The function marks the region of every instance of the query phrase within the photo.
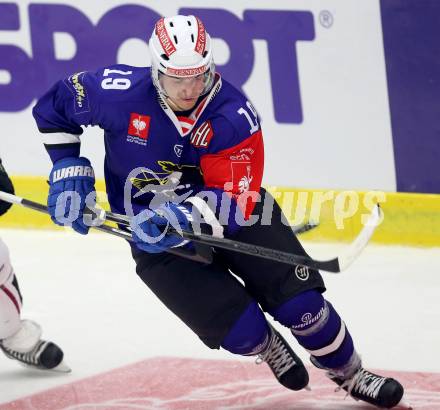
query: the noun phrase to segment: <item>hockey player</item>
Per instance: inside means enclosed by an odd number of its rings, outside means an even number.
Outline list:
[[[322,297],[325,288],[320,272],[216,249],[213,262],[207,266],[164,251],[171,249],[190,249],[192,244],[169,232],[166,227],[199,228],[199,222],[214,235],[234,238],[241,241],[305,255],[304,250],[290,228],[283,223],[281,210],[261,185],[263,170],[263,140],[258,115],[248,99],[215,72],[210,38],[199,18],[192,16],[161,18],[156,24],[149,43],[152,68],[139,68],[123,65],[106,67],[95,72],[79,72],[54,85],[36,104],[33,114],[53,164],[49,179],[50,185],[48,204],[54,223],[71,226],[79,233],[86,234],[90,228],[83,217],[85,205],[93,206],[95,180],[90,160],[80,156],[81,126],[97,125],[104,130],[105,158],[105,177],[109,201],[113,211],[133,215],[132,226],[135,243],[132,247],[137,273],[162,302],[192,329],[208,347],[216,349],[221,347],[235,354],[258,356],[257,362],[266,362],[280,383],[289,389],[300,390],[308,385],[309,377],[303,364],[283,337],[267,322],[263,311],[288,328],[299,343],[310,353],[313,364],[327,371],[330,378],[353,397],[387,409],[398,405],[404,390],[396,380],[371,373],[363,368],[349,331],[332,304]],[[274,206],[270,225],[261,222],[270,202]],[[228,270],[243,279],[244,287]]]
[[[0,348],[8,358],[15,360],[26,366],[43,370],[51,370],[63,372],[67,372],[71,370],[63,363],[63,352],[56,344],[41,339],[41,335],[42,331],[40,325],[33,321],[29,320],[21,319],[20,315],[22,306],[22,298],[16,277],[10,261],[8,248],[4,242],[0,239]],[[9,193],[14,194],[14,189],[12,183],[5,170],[0,159],[0,190]],[[5,214],[9,209],[11,204],[0,200],[0,215]]]

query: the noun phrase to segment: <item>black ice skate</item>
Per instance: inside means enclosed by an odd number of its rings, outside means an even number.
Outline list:
[[[42,370],[50,370],[60,372],[70,372],[71,369],[63,362],[63,352],[56,344],[40,339],[41,331],[39,325],[32,321],[24,320],[21,323],[22,325],[19,331],[11,337],[0,341],[0,348],[9,359],[15,360],[24,366]]]
[[[270,327],[271,333],[268,346],[263,352],[259,354],[256,363],[259,364],[263,362],[266,362],[277,379],[282,385],[291,390],[300,390],[307,387],[309,380],[309,375],[304,365],[285,340],[276,330]]]
[[[371,404],[380,408],[392,408],[398,405],[401,401],[403,396],[404,390],[402,386],[399,382],[392,378],[383,377],[375,374],[361,367],[350,379],[342,379],[330,371],[326,375],[337,384],[356,400],[360,400]]]

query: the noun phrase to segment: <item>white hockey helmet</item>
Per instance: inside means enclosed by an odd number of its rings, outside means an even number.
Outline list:
[[[205,86],[202,94],[207,93],[212,87],[214,80],[215,66],[213,60],[211,41],[210,37],[200,19],[194,16],[189,16],[177,15],[177,16],[162,18],[157,22],[149,41],[149,46],[151,57],[151,70],[153,82],[160,93],[167,95],[159,81],[160,73],[173,77],[193,77],[204,74],[205,78]]]

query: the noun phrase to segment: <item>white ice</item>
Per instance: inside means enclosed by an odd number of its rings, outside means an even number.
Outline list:
[[[10,248],[12,260],[24,298],[23,316],[38,321],[43,327],[44,337],[53,340],[63,348],[66,360],[73,370],[69,375],[59,375],[25,370],[16,363],[0,355],[0,403],[7,402],[30,394],[154,356],[177,356],[237,360],[230,353],[206,348],[192,332],[163,306],[136,275],[128,246],[124,240],[101,234],[90,234],[84,237],[69,231],[62,232],[22,230],[1,230],[0,235]],[[440,290],[440,248],[413,248],[369,245],[359,259],[343,274],[324,274],[328,289],[326,296],[341,314],[351,332],[367,366],[373,368],[416,371],[440,371],[440,303],[438,294]],[[345,245],[306,243],[306,247],[313,256],[325,258],[337,255]],[[283,330],[284,335],[295,344],[288,330]],[[307,360],[307,355],[296,345],[302,358]]]

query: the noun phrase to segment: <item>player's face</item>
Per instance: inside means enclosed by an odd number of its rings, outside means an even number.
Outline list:
[[[195,105],[198,99],[204,90],[206,81],[206,75],[203,74],[192,77],[174,77],[162,74],[160,77],[160,82],[162,87],[170,99],[177,107],[177,109],[183,111],[192,109]]]

